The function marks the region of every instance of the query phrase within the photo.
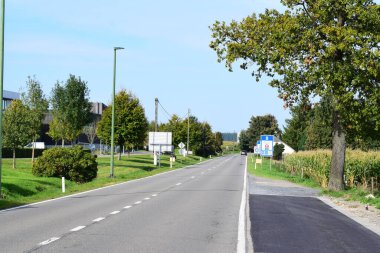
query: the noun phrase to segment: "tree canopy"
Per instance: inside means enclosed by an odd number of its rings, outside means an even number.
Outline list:
[[[252,116],[249,122],[249,126],[245,133],[247,137],[249,142],[249,146],[252,150],[254,146],[255,146],[257,141],[260,140],[261,135],[274,135],[280,137],[281,135],[281,131],[279,128],[277,120],[274,115],[266,114],[268,115],[258,116]]]
[[[320,97],[331,96],[333,125],[333,154],[329,182],[329,189],[339,190],[343,188],[343,170],[345,157],[346,137],[347,130],[355,130],[359,132],[364,127],[370,126],[375,129],[380,129],[380,52],[379,48],[380,34],[380,6],[369,0],[281,0],[282,4],[288,8],[283,14],[276,10],[266,10],[264,14],[248,16],[240,22],[233,21],[228,25],[224,22],[217,21],[212,27],[213,39],[210,45],[216,52],[220,62],[225,61],[227,67],[232,71],[232,64],[237,61],[242,61],[241,68],[245,69],[253,68],[252,75],[258,80],[264,75],[271,77],[270,85],[278,89],[279,97],[283,99],[286,106],[291,106],[301,101],[307,100],[311,97]]]
[[[144,109],[140,103],[139,99],[129,92],[122,90],[115,97],[115,118],[114,141],[121,149],[122,146],[133,147],[144,145],[143,144],[146,138],[148,127],[148,122],[146,118]],[[99,122],[97,128],[97,136],[103,141],[107,143],[111,143],[112,112],[112,104],[104,111],[102,118]]]

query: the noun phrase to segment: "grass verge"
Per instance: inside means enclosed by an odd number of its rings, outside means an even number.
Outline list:
[[[353,188],[342,191],[330,191],[326,189],[321,188],[319,184],[315,181],[309,178],[302,178],[300,174],[292,175],[283,170],[280,163],[276,163],[272,162],[272,166],[270,168],[270,159],[263,158],[263,165],[257,164],[256,168],[255,170],[254,162],[256,158],[251,155],[248,158],[248,172],[253,175],[260,177],[270,178],[277,180],[284,180],[304,186],[313,188],[317,188],[321,190],[321,194],[344,199],[350,201],[357,201],[362,203],[371,205],[379,209],[380,209],[380,192],[374,192],[375,199],[371,199],[365,198],[369,193],[368,191],[360,188]]]
[[[61,187],[61,179],[57,178],[37,177],[32,174],[31,166],[31,159],[17,159],[17,169],[12,169],[12,159],[3,159],[2,184],[2,192],[3,198],[0,198],[0,209],[8,208],[45,200],[51,199],[102,187],[132,180],[146,177],[180,168],[194,164],[199,163],[200,159],[196,156],[182,157],[177,156],[177,160],[173,165],[171,170],[170,165],[169,156],[162,156],[160,169],[153,165],[153,157],[149,155],[135,155],[129,157],[123,156],[119,162],[115,157],[114,172],[115,178],[109,178],[110,172],[110,157],[97,158],[98,166],[98,177],[89,183],[79,184],[66,180],[66,192],[62,194]]]

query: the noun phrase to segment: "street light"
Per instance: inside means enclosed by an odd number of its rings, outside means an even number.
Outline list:
[[[5,0],[1,0],[1,4],[0,23],[0,49],[1,53],[0,62],[0,97],[1,101],[0,106],[0,198],[2,198],[2,187],[1,183],[2,165],[2,125],[3,105],[3,79],[4,59],[4,32],[5,12]]]
[[[116,51],[118,50],[122,50],[125,48],[121,47],[114,47],[114,59],[113,78],[113,87],[112,106],[112,117],[111,136],[111,151],[110,178],[113,178],[114,176],[114,134],[115,114],[115,93],[116,73]]]

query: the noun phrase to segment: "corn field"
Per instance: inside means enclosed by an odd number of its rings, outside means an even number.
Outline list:
[[[363,189],[372,188],[379,189],[380,171],[380,151],[375,152],[373,151],[368,152],[353,150],[346,150],[346,158],[344,172],[346,185],[351,188],[356,187],[362,187]],[[302,175],[303,177],[310,178],[318,182],[323,188],[327,188],[331,161],[332,151],[330,150],[317,150],[315,151],[304,151],[289,155],[284,158],[284,168],[288,173]]]

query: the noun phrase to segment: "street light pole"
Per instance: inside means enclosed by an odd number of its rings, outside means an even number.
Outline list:
[[[187,150],[186,155],[188,155],[189,149],[189,142],[190,126],[190,109],[188,109],[188,122],[187,137]]]
[[[115,93],[116,73],[116,51],[124,49],[125,48],[119,47],[114,47],[114,58],[113,77],[113,86],[112,105],[112,117],[111,136],[111,153],[110,172],[110,178],[113,178],[114,176],[114,135],[115,115]]]
[[[0,67],[0,97],[1,101],[0,106],[0,198],[2,198],[2,187],[1,180],[2,180],[1,176],[2,172],[2,141],[3,137],[2,136],[2,126],[3,106],[3,80],[4,60],[4,33],[5,13],[5,0],[1,0],[1,4],[0,23],[1,21],[0,28],[0,48],[1,52]]]

